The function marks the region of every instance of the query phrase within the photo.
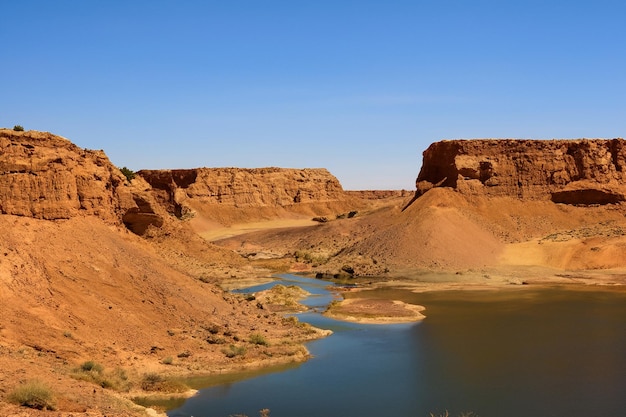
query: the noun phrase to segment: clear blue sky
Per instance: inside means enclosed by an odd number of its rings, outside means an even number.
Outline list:
[[[462,138],[539,138],[622,137],[626,135],[626,1],[564,1],[332,0],[262,0],[178,1],[0,0],[0,46],[3,57],[0,67],[0,126],[11,127],[16,124],[65,136],[83,148],[104,149],[114,164],[135,169],[210,167],[325,167],[338,177],[346,189],[413,189],[425,148],[436,140]]]

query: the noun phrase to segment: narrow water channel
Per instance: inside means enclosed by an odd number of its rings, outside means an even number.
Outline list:
[[[427,416],[449,410],[451,416],[470,411],[481,417],[567,416],[576,417],[626,415],[626,293],[617,291],[525,288],[503,291],[447,292],[416,294],[405,291],[382,290],[370,295],[425,305],[427,318],[421,323],[396,325],[369,325],[346,323],[326,318],[315,312],[300,314],[299,318],[316,326],[334,330],[333,336],[307,344],[314,358],[299,366],[205,389],[179,407],[168,412],[169,417],[225,417],[240,414],[256,417],[260,409],[270,409],[272,417],[338,417]],[[307,302],[319,309],[334,296],[326,290],[327,282],[284,275],[286,285],[298,284],[316,295]]]

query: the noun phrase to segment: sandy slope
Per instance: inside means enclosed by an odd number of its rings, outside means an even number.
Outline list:
[[[626,207],[615,205],[588,207],[576,207],[544,201],[522,201],[506,197],[494,198],[468,197],[449,189],[441,188],[431,190],[407,207],[408,200],[348,219],[337,220],[314,227],[259,231],[218,241],[222,246],[242,253],[269,250],[286,256],[297,252],[308,254],[308,270],[333,274],[348,266],[358,275],[418,278],[426,271],[466,272],[470,270],[522,270],[530,266],[563,270],[626,268]]]
[[[39,378],[54,386],[60,411],[103,413],[107,415],[125,415],[133,412],[130,404],[118,399],[114,392],[83,381],[77,381],[70,376],[79,364],[91,360],[101,363],[108,372],[118,368],[126,370],[131,380],[138,381],[147,372],[178,374],[201,373],[258,365],[271,356],[273,361],[303,360],[305,352],[296,342],[315,336],[310,331],[282,320],[280,316],[260,310],[256,304],[224,292],[210,282],[245,274],[248,268],[238,256],[208,244],[188,230],[171,227],[153,234],[145,240],[94,217],[82,217],[60,221],[48,221],[0,215],[0,370],[0,399],[4,397],[22,381]],[[247,346],[245,356],[228,359],[222,351],[229,344]],[[270,341],[268,347],[248,343],[251,334],[260,332]],[[0,402],[0,416],[16,412],[16,407]],[[169,356],[174,364],[166,365],[161,362]]]

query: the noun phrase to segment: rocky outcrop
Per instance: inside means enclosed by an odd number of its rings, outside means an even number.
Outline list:
[[[72,218],[81,215],[92,215],[114,223],[122,222],[135,233],[142,234],[149,225],[162,226],[163,218],[155,212],[149,197],[133,189],[118,168],[113,165],[103,151],[88,150],[80,148],[64,138],[45,132],[30,131],[20,132],[0,128],[0,213],[51,220]]]
[[[232,168],[206,168],[171,170],[143,170],[136,173],[147,181],[158,195],[161,202],[169,207],[169,211],[180,217],[185,215],[188,208],[185,202],[191,200],[204,205],[218,205],[238,208],[261,207],[287,207],[312,203],[324,203],[345,200],[346,196],[338,180],[325,169],[289,169],[272,167],[254,169]]]
[[[119,213],[136,206],[129,190],[124,189],[126,178],[110,162],[104,152],[81,149],[66,139],[49,133],[32,131],[20,132],[4,129],[0,131],[0,213],[46,219],[65,219],[82,214],[94,215],[110,220],[117,218]]]
[[[550,200],[559,203],[585,205],[617,203],[626,200],[626,141],[622,139],[535,140],[504,140],[487,139],[483,140],[461,140],[443,141],[432,144],[423,154],[423,165],[416,182],[418,196],[433,187],[451,187],[463,193],[491,196],[507,196],[521,199]]]
[[[226,210],[241,209],[257,210],[261,208],[324,207],[328,211],[344,209],[335,203],[349,200],[337,179],[324,169],[293,169],[271,168],[248,169],[230,168],[206,168],[175,170],[145,170],[137,173],[139,178],[129,182],[120,170],[111,163],[103,151],[85,150],[66,139],[46,132],[19,132],[0,128],[0,213],[44,219],[67,219],[81,215],[94,215],[111,222],[122,223],[133,232],[142,235],[151,226],[161,227],[166,219],[164,215],[170,213],[182,218],[194,211],[215,207]],[[310,209],[307,213],[316,214],[316,209]]]

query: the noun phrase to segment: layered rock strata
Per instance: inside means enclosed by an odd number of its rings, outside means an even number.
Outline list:
[[[289,169],[272,167],[254,169],[232,168],[207,168],[168,170],[141,170],[137,174],[147,181],[158,195],[162,203],[169,206],[169,211],[179,216],[184,215],[187,208],[184,202],[189,199],[205,205],[216,205],[240,208],[257,207],[286,207],[303,204],[332,202],[344,200],[346,196],[338,180],[325,169]]]
[[[491,196],[504,196],[535,200],[551,200],[557,203],[585,205],[618,203],[626,199],[626,141],[622,139],[535,140],[485,139],[481,140],[453,140],[433,143],[423,154],[423,164],[416,182],[418,196],[434,186],[451,187],[463,193]]]
[[[0,213],[44,219],[66,219],[82,214],[95,215],[107,220],[113,220],[128,209],[136,207],[131,192],[125,187],[126,179],[123,175],[109,160],[103,151],[86,150],[78,147],[66,139],[49,133],[32,131],[18,132],[6,129],[0,129]]]

